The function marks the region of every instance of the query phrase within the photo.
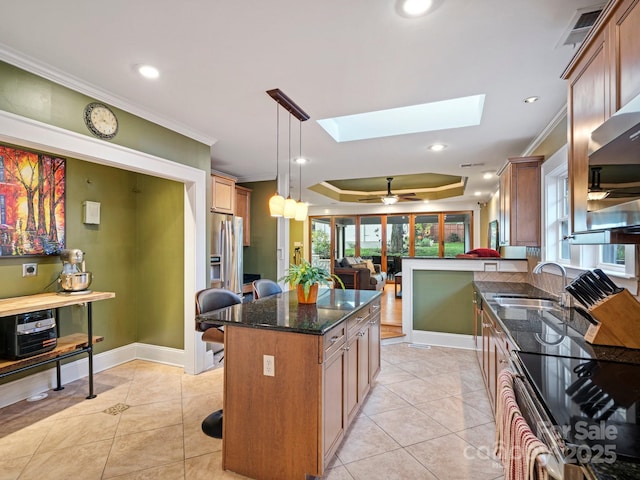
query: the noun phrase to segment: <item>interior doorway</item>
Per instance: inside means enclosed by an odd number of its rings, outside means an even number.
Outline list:
[[[193,296],[196,291],[206,287],[207,274],[206,249],[206,188],[208,176],[205,171],[106,142],[7,112],[0,110],[0,141],[71,157],[86,161],[180,182],[184,185],[184,275],[183,296],[184,354],[180,360],[186,373],[193,374],[203,371],[206,365],[206,348],[194,326],[195,308]]]

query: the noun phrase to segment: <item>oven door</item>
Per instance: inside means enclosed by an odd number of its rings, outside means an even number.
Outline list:
[[[557,427],[538,396],[528,377],[517,352],[511,351],[512,366],[516,374],[514,381],[514,390],[517,402],[523,416],[534,434],[548,447],[551,454],[546,457],[546,467],[550,477],[559,480],[581,480],[585,478],[585,471],[577,462],[575,457],[569,458],[567,454],[568,449]]]

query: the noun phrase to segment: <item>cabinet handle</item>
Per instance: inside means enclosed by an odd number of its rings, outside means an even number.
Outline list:
[[[376,310],[380,309],[380,305],[376,304],[377,305],[373,305],[371,308],[374,310]]]
[[[344,349],[346,351],[350,350],[350,347],[349,346],[345,346]]]
[[[330,339],[330,343],[331,345],[337,342],[340,337],[338,336],[334,336]]]
[[[570,240],[575,239],[575,235],[565,235],[567,236],[563,236],[562,240]]]
[[[499,362],[501,364],[508,364],[508,361],[504,359],[500,359]]]

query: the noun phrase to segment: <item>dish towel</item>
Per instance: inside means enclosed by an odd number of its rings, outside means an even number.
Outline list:
[[[495,452],[505,468],[505,480],[548,480],[548,474],[544,459],[541,455],[550,453],[546,445],[539,440],[533,433],[522,414],[518,406],[513,388],[514,374],[508,370],[503,370],[500,374],[498,380],[498,389],[496,401],[496,445]]]

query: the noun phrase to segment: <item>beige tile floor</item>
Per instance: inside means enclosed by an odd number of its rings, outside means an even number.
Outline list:
[[[96,398],[88,401],[86,380],[73,382],[60,392],[50,391],[47,398],[36,402],[23,401],[0,410],[0,480],[95,479],[137,480],[163,479],[236,479],[245,477],[221,470],[221,441],[206,437],[199,426],[206,415],[222,406],[223,370],[215,369],[196,376],[184,375],[179,368],[142,361],[134,361],[96,374],[95,379]],[[382,368],[375,385],[325,475],[326,480],[503,479],[502,467],[491,456],[494,437],[494,425],[474,352],[442,348],[420,349],[398,344],[382,346]]]

